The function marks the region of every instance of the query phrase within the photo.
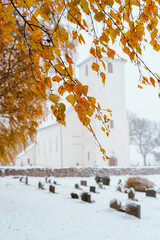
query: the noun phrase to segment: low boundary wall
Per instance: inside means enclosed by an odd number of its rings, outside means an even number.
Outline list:
[[[101,167],[94,168],[88,167],[83,168],[79,167],[75,168],[51,168],[31,167],[27,167],[29,168],[23,167],[18,167],[20,168],[14,167],[0,167],[0,176],[19,175],[35,176],[40,177],[48,176],[63,177],[87,177],[94,176],[99,174],[106,175],[145,175],[160,174],[160,167],[112,167],[100,168]]]

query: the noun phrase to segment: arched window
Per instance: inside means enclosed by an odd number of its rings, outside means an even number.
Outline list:
[[[108,65],[108,73],[113,73],[113,67],[112,63],[109,62]]]
[[[88,76],[88,63],[85,67],[85,75]]]

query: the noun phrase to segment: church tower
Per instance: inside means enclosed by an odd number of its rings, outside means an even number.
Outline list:
[[[100,77],[98,77],[96,72],[91,69],[93,58],[91,57],[78,65],[79,69],[79,78],[82,83],[88,85],[89,87],[88,95],[96,97],[97,101],[101,104],[102,109],[112,109],[112,117],[110,117],[110,133],[109,138],[102,132],[100,122],[97,125],[97,121],[93,118],[93,127],[100,142],[103,148],[105,148],[107,154],[110,158],[110,160],[104,161],[102,159],[102,155],[99,149],[96,145],[92,135],[85,130],[83,135],[84,139],[84,160],[86,166],[92,166],[96,165],[101,166],[129,166],[129,130],[126,111],[125,92],[125,78],[124,69],[125,61],[118,59],[114,59],[113,61],[106,59],[106,68],[105,72],[106,76],[106,81],[104,86]]]

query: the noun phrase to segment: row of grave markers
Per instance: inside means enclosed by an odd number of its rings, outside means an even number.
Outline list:
[[[120,201],[116,199],[114,199],[110,201],[110,207],[115,209],[118,211],[125,212],[128,214],[133,215],[138,218],[140,218],[141,205],[140,207],[140,205],[133,202],[127,203],[125,207],[123,206],[122,205]],[[87,192],[83,192],[80,196],[82,201],[89,202],[87,203],[91,203],[94,201],[91,201],[91,195]],[[128,198],[134,201],[138,201],[139,200],[135,199],[135,193],[134,188],[130,188],[128,191],[128,188],[126,192],[125,190],[124,193],[128,193]],[[109,180],[109,181],[105,179],[104,184],[103,181],[101,179],[97,179],[97,176],[95,179],[98,184],[99,188],[103,188],[103,184],[105,185],[109,185],[110,179]],[[153,189],[147,189],[146,192],[146,196],[152,197],[156,198],[156,191]],[[27,186],[28,184],[28,177],[20,177],[19,181],[22,182],[24,182]],[[55,191],[55,186],[51,185],[49,187],[49,191],[53,193],[57,193]],[[75,199],[79,199],[79,197],[77,193],[71,193],[71,198]],[[96,187],[94,186],[90,186],[90,192],[97,193],[96,191]],[[87,188],[87,181],[81,180],[80,183],[81,186],[86,186]],[[44,190],[45,190],[44,186],[40,181],[38,184],[38,188]],[[52,184],[51,179],[48,179],[48,177],[45,177],[45,182]],[[79,186],[79,184],[75,184],[75,188],[81,190],[82,190]],[[54,181],[53,180],[53,184],[56,185],[61,185]],[[120,191],[120,189],[116,189],[119,191]]]

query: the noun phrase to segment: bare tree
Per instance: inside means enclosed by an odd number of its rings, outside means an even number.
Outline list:
[[[137,146],[139,149],[141,155],[142,155],[144,162],[144,166],[146,166],[146,160],[147,156],[149,153],[153,153],[154,150],[160,146],[160,124],[157,123],[153,121],[151,121],[144,119],[139,118],[134,114],[129,112],[128,115],[129,123],[129,127],[130,143]]]

